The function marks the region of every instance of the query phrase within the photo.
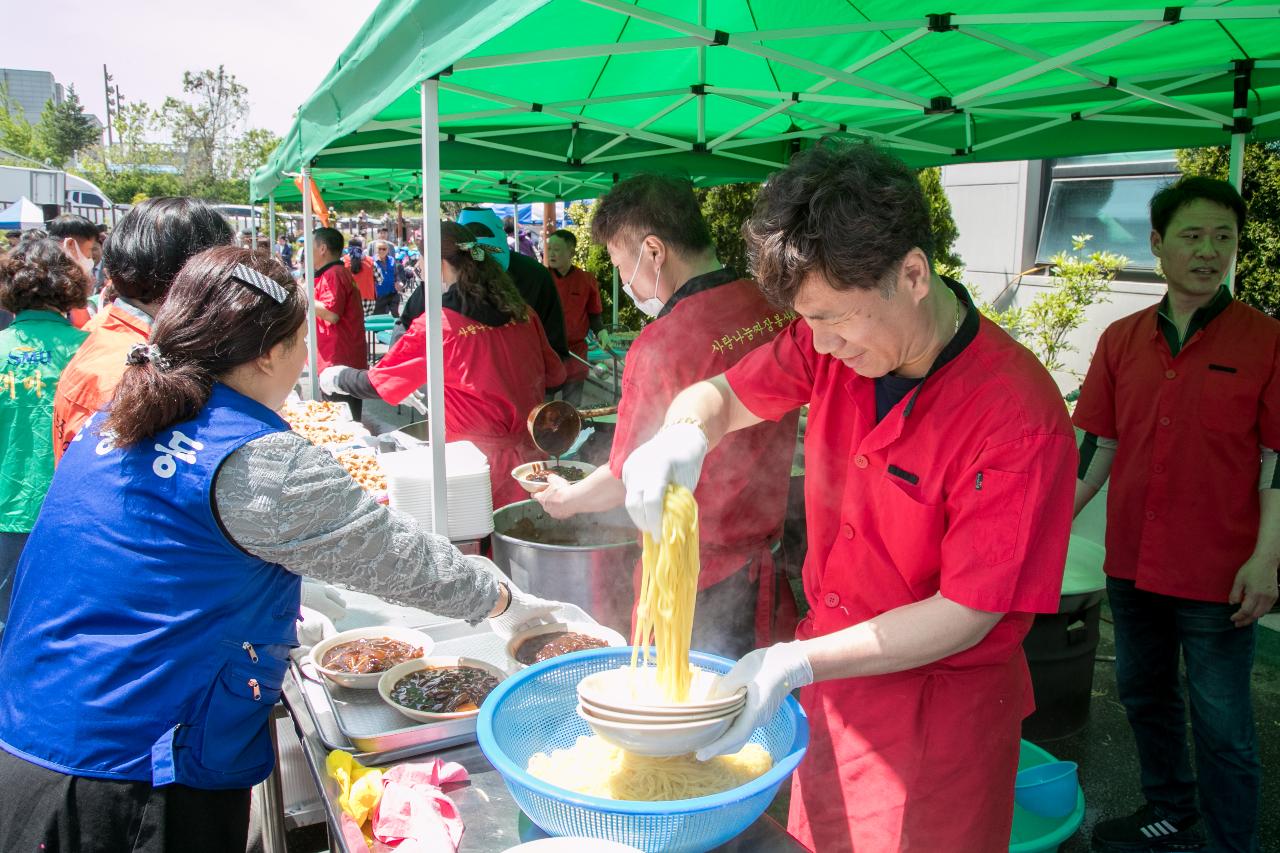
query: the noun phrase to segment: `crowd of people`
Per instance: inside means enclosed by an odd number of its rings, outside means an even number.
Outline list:
[[[811,746],[793,781],[789,830],[813,850],[1003,850],[1009,845],[1021,721],[1035,704],[1022,644],[1036,614],[1057,612],[1071,521],[1109,478],[1106,582],[1115,622],[1118,688],[1137,742],[1144,807],[1098,823],[1092,842],[1100,850],[1188,849],[1257,850],[1260,773],[1249,692],[1257,620],[1276,603],[1280,539],[1280,324],[1235,300],[1224,283],[1245,224],[1245,203],[1228,183],[1187,177],[1151,200],[1151,245],[1169,289],[1160,304],[1113,323],[1100,340],[1072,420],[1051,376],[1032,354],[979,312],[965,285],[934,272],[928,207],[913,171],[874,146],[817,145],[770,179],[745,230],[756,280],[723,266],[689,182],[647,174],[617,182],[595,209],[591,239],[607,249],[629,297],[650,320],[628,350],[610,461],[574,484],[553,476],[535,499],[558,519],[625,506],[640,531],[660,534],[664,493],[673,482],[693,490],[699,504],[700,568],[692,647],[740,658],[725,682],[748,688],[742,714],[699,758],[735,752],[796,688],[809,718]],[[24,848],[106,826],[120,840],[191,833],[222,850],[243,837],[249,787],[271,767],[265,722],[291,642],[302,574],[467,619],[519,620],[550,609],[366,496],[328,454],[306,443],[274,414],[304,369],[306,295],[288,239],[271,252],[241,246],[213,208],[192,199],[155,199],[136,206],[107,237],[68,216],[16,237],[0,265],[0,306],[16,316],[0,334],[0,442],[0,594],[7,606],[0,657],[0,787],[25,794],[0,801],[0,837]],[[440,226],[446,439],[473,441],[490,459],[495,507],[523,496],[506,472],[537,454],[524,427],[529,410],[552,394],[580,401],[588,337],[609,346],[596,282],[573,265],[575,234],[557,230],[546,242],[544,267],[489,208],[475,207]],[[328,398],[419,404],[427,372],[425,292],[404,285],[425,272],[394,246],[319,227],[313,234],[319,385]],[[788,492],[799,408],[807,407],[805,616],[773,561]],[[365,314],[398,311],[397,338],[377,364],[368,364]],[[1184,744],[1187,705],[1196,746],[1194,774]],[[100,310],[76,324],[94,296]]]

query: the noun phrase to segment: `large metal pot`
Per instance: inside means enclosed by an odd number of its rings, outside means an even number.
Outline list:
[[[641,553],[637,532],[624,510],[582,515],[566,520],[551,519],[536,501],[528,500],[503,507],[494,513],[493,557],[495,562],[523,590],[537,596],[576,604],[602,624],[629,636],[634,593],[632,582],[633,572]]]

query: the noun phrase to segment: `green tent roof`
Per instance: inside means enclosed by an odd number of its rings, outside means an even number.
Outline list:
[[[1102,152],[1224,144],[1236,128],[1256,140],[1280,136],[1280,5],[1246,2],[1167,7],[1129,7],[1119,0],[1071,0],[1052,10],[1025,0],[961,0],[944,4],[893,0],[646,0],[383,0],[298,115],[282,144],[252,181],[253,198],[297,199],[298,192],[284,175],[309,162],[326,198],[384,198],[413,194],[421,165],[419,81],[439,75],[443,199],[510,201],[597,196],[618,175],[641,170],[683,173],[702,185],[763,178],[784,164],[793,150],[828,135],[873,139],[914,165],[1040,158]],[[1237,88],[1248,117],[1233,118]]]

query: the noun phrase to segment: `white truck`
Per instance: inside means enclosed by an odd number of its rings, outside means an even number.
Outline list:
[[[45,207],[46,215],[53,212],[48,206],[56,206],[59,212],[79,214],[96,223],[113,224],[129,207],[116,204],[98,187],[89,180],[57,170],[4,166],[0,166],[0,209],[25,197],[35,204]]]

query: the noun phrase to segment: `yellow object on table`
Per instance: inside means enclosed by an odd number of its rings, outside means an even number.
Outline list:
[[[362,826],[379,803],[383,790],[383,773],[381,769],[365,767],[343,750],[332,750],[326,760],[326,774],[338,783],[340,790],[339,807],[358,824]]]

